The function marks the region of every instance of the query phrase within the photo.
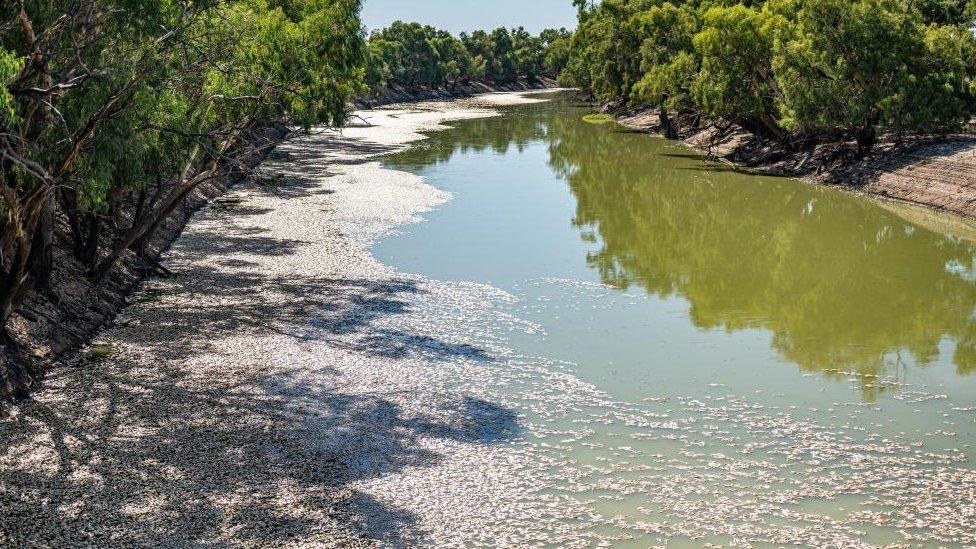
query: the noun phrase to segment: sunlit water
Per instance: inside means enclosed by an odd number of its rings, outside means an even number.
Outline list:
[[[588,110],[564,96],[553,102],[509,108],[502,117],[463,121],[406,152],[385,158],[386,165],[421,175],[429,183],[454,195],[450,202],[375,245],[376,256],[399,269],[438,280],[487,283],[517,296],[512,312],[542,329],[510,333],[510,344],[525,356],[547,357],[618,401],[611,412],[590,405],[548,427],[568,433],[551,441],[554,455],[567,460],[566,484],[552,489],[586,501],[607,520],[607,533],[632,537],[635,544],[782,543],[800,538],[812,544],[887,543],[954,544],[972,543],[976,396],[976,227],[956,218],[780,178],[749,175],[703,161],[682,144],[581,120]]]

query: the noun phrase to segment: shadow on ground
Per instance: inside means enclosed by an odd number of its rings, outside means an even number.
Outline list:
[[[271,278],[250,267],[262,257],[282,258],[297,252],[302,242],[276,240],[256,233],[194,239],[186,256],[204,255],[217,261],[179,272],[176,279],[163,281],[143,304],[130,311],[108,335],[124,349],[101,363],[81,359],[51,376],[50,387],[0,427],[0,546],[98,546],[283,545],[416,544],[425,541],[415,516],[356,489],[354,483],[438,463],[441,457],[421,442],[428,438],[491,445],[518,433],[513,412],[481,399],[407,387],[402,393],[364,393],[362,385],[347,380],[334,364],[309,364],[302,361],[323,361],[313,353],[290,357],[273,348],[253,349],[242,355],[224,348],[234,342],[285,342],[293,350],[313,342],[331,351],[393,368],[400,359],[413,358],[436,367],[440,361],[492,359],[484,350],[412,331],[394,319],[411,312],[410,300],[424,291],[415,282],[398,280]],[[222,256],[231,251],[255,256],[250,260]]]

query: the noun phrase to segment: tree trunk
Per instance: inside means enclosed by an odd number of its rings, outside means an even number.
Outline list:
[[[877,141],[877,131],[875,125],[872,123],[868,123],[857,132],[856,139],[858,147],[858,155],[861,157],[866,156],[873,148]]]
[[[10,261],[10,265],[0,280],[0,327],[5,326],[9,317],[25,296],[28,288],[26,282],[29,274],[28,270],[32,244],[44,206],[43,202],[49,200],[50,194],[46,188],[38,189],[24,201],[19,200],[11,188],[0,183],[10,220],[7,229],[11,231],[14,250]]]
[[[101,284],[114,265],[125,252],[143,239],[148,239],[162,221],[172,213],[183,199],[199,185],[217,176],[222,162],[228,161],[228,153],[236,147],[243,136],[248,134],[255,119],[249,119],[236,127],[219,147],[206,169],[199,167],[196,176],[192,176],[201,150],[199,144],[195,145],[176,185],[144,219],[133,221],[133,227],[127,235],[113,246],[109,253],[90,273],[94,284]]]
[[[31,246],[31,253],[28,262],[31,279],[36,289],[44,289],[48,286],[53,266],[53,254],[55,211],[55,202],[52,194],[45,199],[40,211]]]
[[[660,106],[660,114],[659,116],[662,128],[664,132],[664,136],[669,139],[677,139],[678,133],[676,125],[669,115],[667,107],[662,103]]]
[[[82,254],[80,258],[83,265],[89,269],[93,267],[97,261],[101,228],[102,222],[102,218],[96,214],[91,214],[88,218],[86,234],[84,238]]]
[[[200,184],[212,178],[218,169],[216,165],[205,173],[189,180],[185,180],[174,189],[143,219],[134,221],[132,229],[126,237],[116,244],[106,257],[92,270],[92,279],[97,284],[103,282],[113,266],[126,251],[141,241],[148,240],[159,224],[167,218],[176,208],[182,200]]]
[[[67,218],[71,233],[72,243],[72,249],[74,257],[80,261],[84,254],[84,231],[80,212],[78,211],[77,204],[73,191],[66,188],[62,188],[59,193],[61,210]]]
[[[8,271],[4,277],[0,286],[0,326],[5,326],[7,320],[17,305],[18,297],[23,280],[23,267],[26,262],[24,258],[24,241],[21,237],[22,235],[18,233],[15,245],[14,254],[11,259],[11,265]]]
[[[767,114],[764,114],[761,121],[763,127],[766,133],[775,141],[783,145],[789,145],[789,132],[784,131],[777,121],[771,116]]]
[[[198,185],[192,180],[183,183],[171,192],[150,214],[135,224],[128,236],[115,245],[108,255],[99,262],[92,271],[93,282],[100,284],[125,252],[139,242],[148,239],[159,223],[167,217],[175,209],[182,199]]]

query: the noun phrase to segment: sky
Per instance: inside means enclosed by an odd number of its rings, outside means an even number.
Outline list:
[[[571,0],[365,0],[362,15],[364,24],[369,31],[384,27],[397,20],[427,24],[456,34],[463,31],[523,26],[534,34],[546,28],[565,27],[571,29],[576,27],[576,12]]]

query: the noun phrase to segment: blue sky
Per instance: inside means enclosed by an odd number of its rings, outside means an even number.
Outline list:
[[[397,19],[410,22],[414,21],[444,29],[456,34],[462,31],[522,26],[534,33],[548,27],[560,27],[575,28],[576,12],[571,0],[365,0],[362,15],[364,24],[369,31],[386,26]]]

